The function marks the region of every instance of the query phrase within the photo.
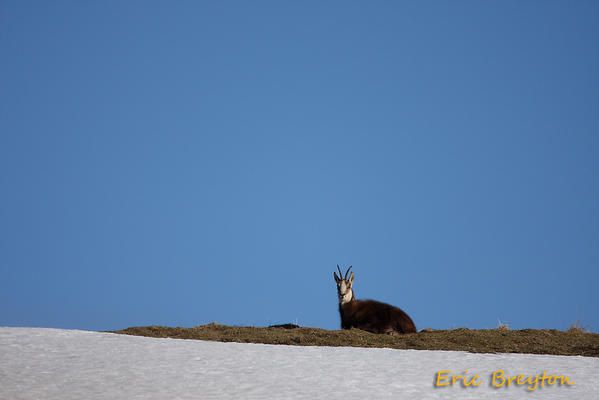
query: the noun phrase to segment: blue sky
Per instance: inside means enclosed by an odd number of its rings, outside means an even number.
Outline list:
[[[239,325],[264,325],[289,322],[335,330],[339,325],[333,272],[337,264],[355,266],[357,298],[375,298],[407,310],[419,328],[493,328],[501,321],[515,328],[566,328],[577,321],[595,331],[599,329],[599,112],[599,3],[594,1],[416,2],[140,2],[50,2],[2,1],[0,11],[0,325],[108,329],[139,325],[192,326],[212,322]]]

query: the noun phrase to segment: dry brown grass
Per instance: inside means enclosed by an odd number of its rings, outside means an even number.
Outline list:
[[[133,327],[114,332],[121,334],[166,338],[193,339],[227,342],[277,344],[311,346],[339,346],[431,350],[456,350],[480,353],[521,353],[588,356],[599,357],[599,334],[578,331],[538,330],[529,329],[519,330],[500,329],[480,330],[472,330],[464,328],[449,330],[433,330],[417,333],[393,336],[372,334],[361,330],[328,330],[313,328],[271,327],[241,327],[209,324],[190,328],[154,326],[142,327]]]
[[[510,331],[510,329],[509,325],[502,323],[498,325],[496,329],[501,332]]]
[[[573,334],[580,333],[587,333],[590,331],[584,327],[580,322],[581,321],[575,321],[570,327],[567,331],[569,333],[575,333]]]

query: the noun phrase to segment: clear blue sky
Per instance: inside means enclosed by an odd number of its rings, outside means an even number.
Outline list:
[[[404,308],[421,328],[495,328],[499,320],[515,328],[566,328],[578,320],[589,329],[599,328],[599,1],[405,2],[297,2],[3,1],[0,11],[0,325],[109,329],[151,324],[190,326],[212,322],[241,325],[262,325],[291,322],[328,329],[340,326],[333,273],[337,264],[354,266],[356,296],[386,301]]]

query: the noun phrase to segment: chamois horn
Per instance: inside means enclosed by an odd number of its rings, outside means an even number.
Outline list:
[[[343,273],[341,271],[339,267],[339,265],[337,265],[337,266],[339,273],[339,278],[342,279],[343,277]]]
[[[345,278],[343,279],[347,280],[348,276],[349,273],[352,267],[351,264],[350,266],[347,270],[345,276]]]

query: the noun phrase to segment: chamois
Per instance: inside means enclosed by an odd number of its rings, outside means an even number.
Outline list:
[[[356,300],[352,287],[354,279],[354,272],[349,273],[352,267],[350,266],[344,276],[338,265],[339,277],[334,271],[334,278],[337,285],[337,289],[339,301],[339,310],[341,318],[341,329],[347,329],[356,328],[375,333],[385,333],[389,334],[408,333],[415,333],[416,329],[415,325],[411,318],[401,309],[388,304],[372,300]]]

